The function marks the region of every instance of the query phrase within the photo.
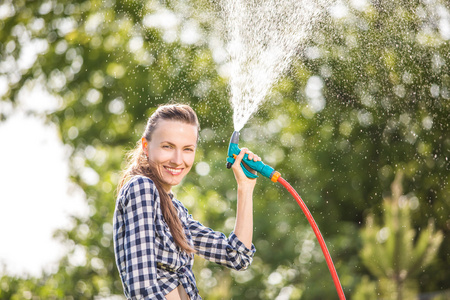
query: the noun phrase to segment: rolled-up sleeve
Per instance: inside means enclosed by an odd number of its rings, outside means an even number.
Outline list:
[[[155,220],[158,195],[154,184],[149,178],[141,177],[134,177],[126,186],[119,197],[117,204],[115,215],[114,236],[116,260],[125,290],[126,295],[134,299],[166,299],[158,284],[157,279],[157,264],[155,256]]]
[[[208,260],[228,267],[237,270],[246,270],[251,263],[256,250],[253,243],[251,249],[248,249],[238,238],[233,232],[227,237],[223,233],[215,231],[194,220],[190,214],[188,217],[188,228],[192,236],[194,247],[198,255],[203,257]]]

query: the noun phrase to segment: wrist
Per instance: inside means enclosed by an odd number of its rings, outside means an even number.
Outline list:
[[[239,195],[252,197],[254,189],[254,185],[243,184],[241,185],[238,184],[237,189],[238,196]]]

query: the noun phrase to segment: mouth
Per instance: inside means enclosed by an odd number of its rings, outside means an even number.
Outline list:
[[[182,174],[180,173],[184,170],[181,168],[173,168],[165,166],[163,167],[172,175],[177,175]]]

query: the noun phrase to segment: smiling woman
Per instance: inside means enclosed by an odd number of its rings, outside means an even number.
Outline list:
[[[194,275],[192,271],[194,253],[209,260],[237,270],[244,270],[251,264],[255,249],[252,243],[253,221],[253,213],[252,196],[256,181],[245,176],[240,166],[243,156],[248,153],[249,159],[260,160],[258,156],[244,148],[238,156],[233,170],[238,185],[237,192],[238,201],[235,228],[228,238],[222,233],[214,231],[193,219],[181,202],[175,199],[171,191],[173,186],[180,184],[193,166],[198,138],[199,125],[195,112],[188,105],[165,105],[158,108],[148,121],[146,129],[136,148],[130,155],[129,166],[125,171],[119,186],[120,190],[117,200],[114,217],[114,239],[116,262],[127,298],[136,299],[142,298],[179,300],[190,299],[200,299]]]
[[[161,196],[161,206],[162,212],[177,245],[188,252],[192,252],[192,248],[186,243],[181,225],[178,219],[176,210],[171,203],[169,196],[172,186],[179,184],[184,177],[189,171],[193,163],[195,155],[195,150],[198,138],[199,125],[197,117],[195,113],[189,106],[181,105],[161,106],[149,119],[145,131],[141,140],[141,146],[138,146],[131,155],[130,165],[126,171],[120,184],[120,188],[132,175],[144,175],[152,179]]]

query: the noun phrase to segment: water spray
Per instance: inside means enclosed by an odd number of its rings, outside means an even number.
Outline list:
[[[274,182],[278,182],[288,190],[301,208],[314,232],[322,250],[340,300],[345,300],[345,296],[339,278],[327,247],[319,229],[309,210],[299,195],[291,185],[286,180],[282,178],[280,173],[276,171],[270,166],[265,164],[261,161],[248,160],[248,154],[245,155],[241,163],[241,166],[245,174],[249,178],[255,178],[259,177],[248,169],[254,170]],[[227,164],[227,168],[230,169],[241,150],[238,146],[239,138],[239,131],[234,131],[231,137],[228,151]]]

